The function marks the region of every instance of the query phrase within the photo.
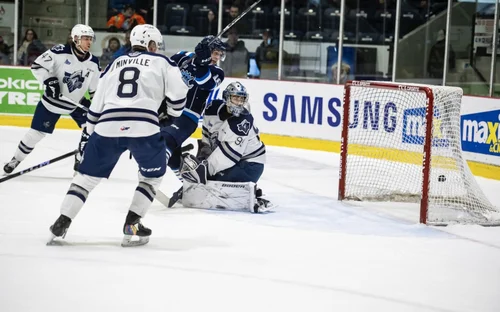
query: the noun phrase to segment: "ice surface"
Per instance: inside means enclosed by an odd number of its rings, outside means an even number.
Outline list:
[[[181,208],[167,209],[155,201],[143,223],[154,231],[148,246],[127,249],[120,247],[122,225],[137,182],[137,165],[124,154],[109,180],[103,181],[91,194],[86,204],[69,229],[64,246],[44,246],[49,234],[48,228],[59,215],[59,207],[72,179],[73,159],[68,159],[0,184],[0,312],[35,311],[117,311],[121,310],[152,311],[273,311],[301,312],[344,311],[500,311],[500,228],[473,226],[428,227],[418,224],[418,207],[408,204],[337,202],[338,154],[268,147],[268,163],[260,184],[269,199],[280,206],[272,214],[256,215],[244,212],[214,211]],[[45,138],[19,168],[26,168],[74,149],[79,139],[78,131],[56,130],[54,134]],[[26,128],[0,127],[0,163],[10,159]],[[500,182],[477,178],[489,199],[499,205]],[[160,188],[169,194],[180,186],[171,171]]]

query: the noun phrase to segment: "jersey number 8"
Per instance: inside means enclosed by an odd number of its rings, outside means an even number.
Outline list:
[[[139,79],[140,69],[133,67],[125,67],[120,72],[119,79],[120,83],[118,87],[117,93],[118,97],[123,98],[132,98],[136,96],[138,89],[138,85],[137,80]]]

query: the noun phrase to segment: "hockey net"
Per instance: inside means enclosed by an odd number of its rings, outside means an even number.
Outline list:
[[[443,225],[453,223],[467,223],[489,225],[500,225],[500,210],[492,205],[483,193],[471,172],[462,154],[460,135],[460,117],[461,101],[463,92],[461,88],[375,82],[353,81],[345,84],[339,191],[339,200],[415,202],[420,203],[420,223]]]

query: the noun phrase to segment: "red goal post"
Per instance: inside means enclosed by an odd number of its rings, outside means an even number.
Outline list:
[[[420,202],[420,223],[442,225],[450,223],[469,223],[489,225],[498,225],[500,218],[499,210],[491,204],[482,192],[471,173],[461,151],[460,128],[460,112],[462,93],[461,88],[383,82],[361,81],[350,81],[345,84],[344,93],[338,196],[338,200]],[[380,108],[384,105],[382,130],[380,126]]]

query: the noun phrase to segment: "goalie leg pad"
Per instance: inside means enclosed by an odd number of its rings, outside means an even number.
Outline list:
[[[205,184],[201,184],[191,183],[185,180],[183,184],[183,193],[182,204],[186,207],[210,209],[219,208],[230,210],[244,210],[254,212],[254,207],[256,203],[255,188],[255,184],[252,182],[238,183],[214,181],[209,181]]]

